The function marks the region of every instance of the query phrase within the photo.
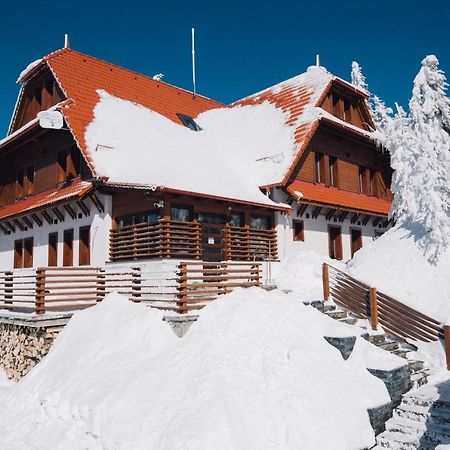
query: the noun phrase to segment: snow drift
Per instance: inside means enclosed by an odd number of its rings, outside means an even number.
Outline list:
[[[419,225],[409,225],[405,224],[391,229],[378,239],[359,250],[348,264],[349,273],[358,279],[377,288],[381,291],[435,319],[444,322],[450,321],[450,251],[446,251],[435,264],[430,262],[428,256],[419,243],[423,237],[423,228]]]
[[[0,430],[2,448],[15,449],[168,449],[259,449],[350,450],[370,447],[375,441],[366,409],[388,402],[389,396],[383,383],[368,373],[359,357],[345,362],[338,351],[323,339],[323,330],[331,331],[342,325],[301,304],[296,297],[276,292],[269,293],[256,288],[234,292],[208,306],[183,339],[179,339],[161,319],[161,313],[130,302],[115,293],[93,308],[76,314],[58,338],[48,356],[26,377],[14,387],[0,387],[0,397],[3,407],[0,412]]]

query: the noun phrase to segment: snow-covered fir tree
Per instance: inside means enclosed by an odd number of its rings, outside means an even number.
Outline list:
[[[351,83],[357,87],[363,90],[368,92],[368,86],[366,82],[365,76],[362,73],[361,67],[358,62],[354,61],[352,62],[351,79]]]
[[[427,241],[425,245],[430,252],[432,259],[436,259],[444,250],[450,247],[450,100],[445,94],[448,86],[445,75],[439,68],[438,59],[433,54],[422,59],[422,66],[414,81],[413,93],[409,104],[411,125],[417,147],[411,151],[416,163],[412,174],[413,182],[417,186],[416,199],[417,205],[411,213],[413,220],[422,224],[427,232]]]

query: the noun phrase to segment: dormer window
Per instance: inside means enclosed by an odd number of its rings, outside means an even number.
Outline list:
[[[184,125],[194,131],[200,131],[201,129],[194,119],[188,116],[184,115],[180,113],[176,113]]]

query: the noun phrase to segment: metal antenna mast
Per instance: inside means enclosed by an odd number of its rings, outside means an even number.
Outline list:
[[[193,89],[193,93],[195,97],[196,91],[196,77],[195,58],[195,30],[196,29],[192,28],[192,69]]]

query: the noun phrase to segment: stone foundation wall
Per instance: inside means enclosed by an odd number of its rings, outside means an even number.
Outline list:
[[[0,323],[0,363],[9,379],[16,381],[20,380],[24,376],[47,354],[53,342],[58,335],[61,327],[38,327],[26,325],[21,325],[9,323]]]

